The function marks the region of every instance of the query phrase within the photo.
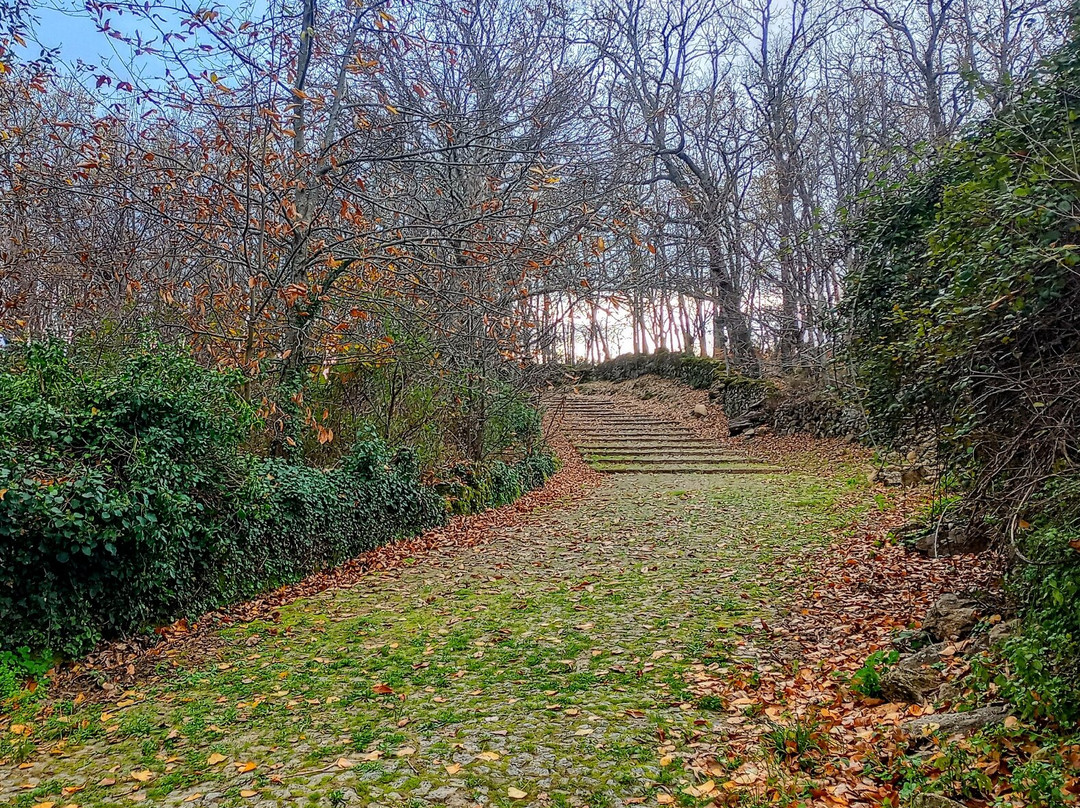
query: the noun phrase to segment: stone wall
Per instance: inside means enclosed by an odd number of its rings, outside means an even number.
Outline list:
[[[779,404],[773,414],[773,429],[780,434],[789,434],[803,432],[818,437],[847,437],[854,439],[860,436],[866,428],[860,412],[853,407],[846,406],[838,400],[821,395],[808,397],[788,397]]]

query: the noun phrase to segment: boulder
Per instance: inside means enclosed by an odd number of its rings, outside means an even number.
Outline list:
[[[991,646],[999,645],[1011,636],[1019,631],[1020,622],[1017,618],[1011,620],[1003,621],[992,626],[988,634],[988,639]]]
[[[700,417],[706,417],[708,413],[707,405],[699,403],[694,407],[693,412],[694,415]]]
[[[946,713],[924,716],[907,722],[902,725],[902,732],[910,738],[919,738],[931,733],[940,732],[947,736],[969,735],[978,730],[991,725],[1003,722],[1010,712],[1003,706],[992,706],[961,713]]]
[[[902,658],[882,675],[880,684],[883,697],[892,702],[906,702],[924,704],[941,685],[943,681],[942,673],[931,666],[941,660],[940,654],[945,644],[939,643],[922,649]]]
[[[919,553],[929,558],[938,558],[947,556],[979,553],[987,549],[989,542],[987,533],[968,529],[966,525],[951,523],[945,523],[929,531],[916,542],[915,547]]]
[[[911,797],[908,801],[904,803],[905,808],[964,808],[963,804],[938,794],[918,794]]]
[[[942,683],[941,673],[933,668],[924,668],[898,664],[886,671],[881,677],[880,686],[883,698],[891,702],[903,702],[924,704]]]
[[[961,679],[947,682],[940,688],[937,694],[937,703],[950,705],[954,704],[964,697],[967,690],[964,681]]]
[[[945,594],[930,609],[923,623],[923,629],[938,641],[961,639],[969,635],[977,622],[978,614],[971,601],[962,599],[955,594]]]

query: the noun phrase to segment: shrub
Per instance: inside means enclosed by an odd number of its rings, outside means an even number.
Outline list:
[[[327,471],[271,460],[255,462],[240,500],[240,529],[232,536],[222,536],[213,564],[215,600],[222,602],[248,597],[266,589],[297,580],[314,571],[338,565],[348,559],[399,538],[415,534],[445,521],[446,505],[434,491],[421,485],[414,453],[404,449],[393,455],[380,440],[370,439],[359,443],[338,468]]]
[[[27,646],[78,654],[104,634],[121,633],[147,621],[205,600],[201,575],[215,547],[222,524],[233,515],[232,488],[245,476],[235,450],[252,418],[249,410],[234,394],[229,376],[204,370],[183,354],[149,347],[109,369],[80,367],[58,343],[43,343],[9,355],[0,377],[0,398],[10,404],[0,424],[0,642],[4,647]]]
[[[1080,176],[1075,145],[1080,129],[1080,30],[1074,30],[1072,41],[1047,62],[1021,99],[897,184],[879,189],[863,201],[852,232],[859,254],[842,308],[844,330],[876,437],[892,443],[935,435],[948,473],[942,478],[965,491],[957,510],[973,531],[991,527],[999,548],[1023,562],[1014,575],[1025,609],[1025,632],[1005,646],[1016,680],[1013,694],[1029,713],[1080,717],[1080,621],[1076,606],[1080,587],[1077,554],[1068,547],[1078,534],[1075,512],[1053,507],[1061,482],[1080,479],[1080,408],[1075,407],[1080,376],[1080,216]],[[1027,537],[1021,528],[1029,522],[1039,527]]]
[[[1021,541],[1023,555],[1040,563],[1021,566],[1009,579],[1024,614],[1022,630],[1005,643],[1003,652],[1009,664],[1010,677],[998,683],[1026,717],[1052,717],[1063,723],[1080,721],[1080,607],[1080,477],[1075,475],[1056,481],[1047,487],[1040,502],[1033,503],[1042,513]]]
[[[884,671],[898,660],[899,654],[895,651],[884,652],[880,650],[872,653],[868,656],[861,668],[853,673],[850,680],[850,686],[852,690],[867,698],[882,698],[881,677]]]
[[[573,369],[581,376],[581,381],[610,381],[617,382],[635,379],[650,374],[681,381],[696,389],[706,389],[715,384],[741,378],[730,373],[724,361],[658,349],[654,354],[626,354],[598,364]]]
[[[557,468],[554,456],[544,453],[534,453],[526,456],[512,465],[498,460],[485,465],[465,463],[459,464],[451,470],[452,477],[438,488],[446,495],[451,510],[457,514],[473,513],[491,507],[498,507],[512,502],[528,491],[541,487]]]
[[[141,630],[154,622],[197,613],[291,582],[394,540],[442,523],[447,516],[447,502],[433,489],[422,484],[417,452],[404,448],[394,451],[374,436],[360,439],[332,470],[251,456],[242,449],[256,418],[235,392],[239,378],[199,366],[186,352],[148,344],[128,357],[100,361],[100,357],[53,342],[34,344],[0,355],[0,399],[10,404],[0,423],[0,650],[22,647],[79,655],[101,638]],[[516,463],[475,464],[457,490],[469,511],[506,503],[540,484],[555,470],[553,457],[530,453]],[[28,653],[0,656],[0,699],[26,677]],[[534,424],[519,408],[511,421],[529,432]]]

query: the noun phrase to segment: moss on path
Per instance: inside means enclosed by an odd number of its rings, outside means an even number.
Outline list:
[[[755,621],[800,585],[800,555],[826,540],[826,532],[847,524],[871,496],[858,488],[853,468],[829,476],[615,475],[574,503],[536,510],[514,527],[496,530],[485,545],[366,578],[354,589],[332,591],[282,607],[279,621],[250,623],[223,630],[217,658],[170,660],[159,681],[106,706],[50,704],[42,697],[12,719],[0,747],[0,802],[89,806],[145,804],[286,805],[614,805],[700,802],[684,790],[696,777],[681,764],[687,749],[722,748],[731,714],[692,702],[687,684],[694,665],[718,667],[758,653]]]

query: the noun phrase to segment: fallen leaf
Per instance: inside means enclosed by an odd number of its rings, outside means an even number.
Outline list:
[[[673,795],[662,793],[657,796],[657,802],[662,805],[669,805],[675,803],[675,798]]]
[[[219,753],[212,753],[207,759],[207,765],[213,766],[221,763],[228,759],[226,756]]]
[[[514,787],[509,787],[507,791],[508,796],[512,799],[523,799],[527,797],[527,793],[521,790]]]
[[[153,772],[149,770],[144,770],[135,772],[131,774],[132,779],[133,779],[139,782],[148,782],[153,776]]]
[[[248,798],[258,795],[258,791],[253,789],[242,789],[240,792],[241,797]]]
[[[477,755],[478,759],[489,761],[495,761],[499,759],[500,755],[493,751],[484,751]]]
[[[346,769],[352,768],[354,764],[350,759],[343,757],[336,759],[336,764],[339,768]]]
[[[462,767],[461,764],[455,763],[444,767],[448,775],[453,775],[461,771]]]

